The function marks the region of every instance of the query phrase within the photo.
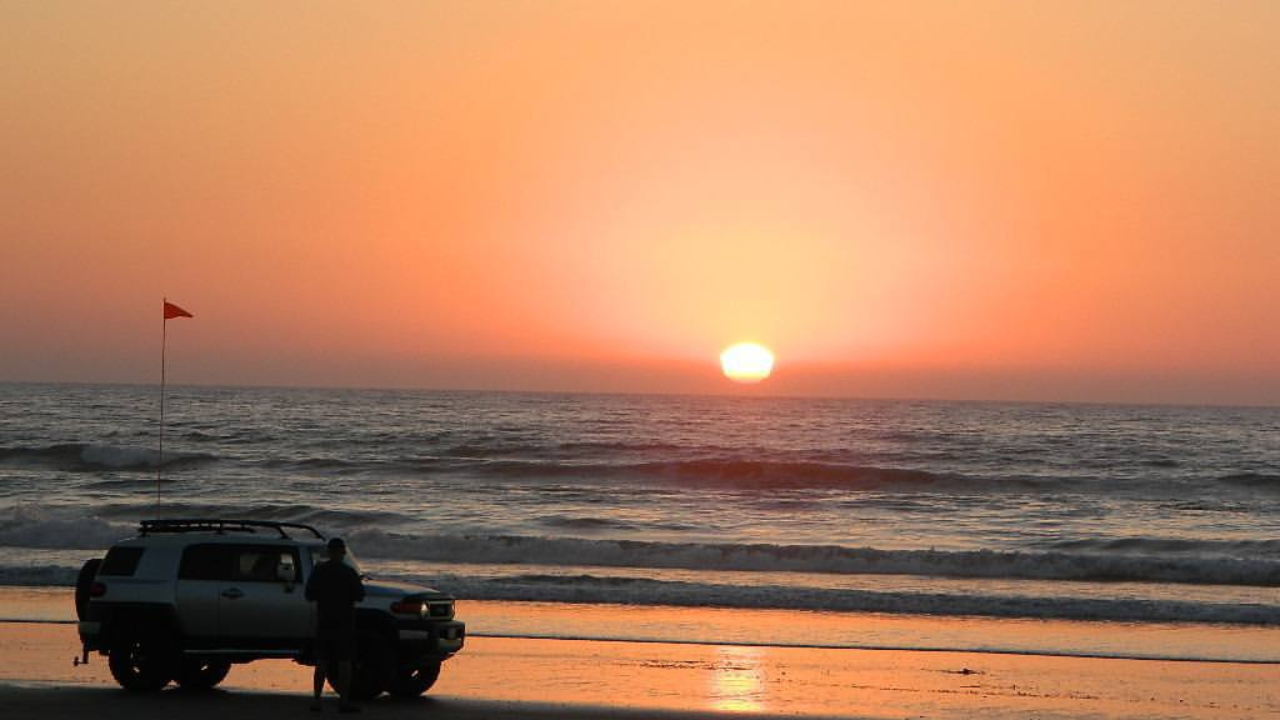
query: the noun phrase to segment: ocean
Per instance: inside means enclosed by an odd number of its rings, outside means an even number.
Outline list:
[[[305,523],[346,538],[370,574],[431,585],[467,600],[629,607],[648,619],[675,605],[769,618],[802,611],[829,630],[802,643],[858,647],[857,633],[840,633],[840,618],[919,616],[1021,627],[1034,652],[1037,622],[1094,623],[1095,637],[1183,628],[1278,639],[1237,657],[1222,649],[1214,658],[1280,662],[1280,409],[687,396],[534,394],[371,390],[170,387],[167,395],[163,461],[157,453],[159,396],[155,386],[0,384],[0,585],[70,586],[81,563],[156,515],[267,519]],[[655,620],[642,638],[621,626],[617,637],[658,641],[687,640]],[[786,633],[769,620],[758,639],[734,631],[733,642],[777,642]],[[979,641],[971,634],[946,646],[962,650]],[[534,632],[508,619],[505,632]],[[1201,651],[1168,650],[1175,660]]]

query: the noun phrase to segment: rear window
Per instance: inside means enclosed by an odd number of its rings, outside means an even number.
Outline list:
[[[134,576],[145,548],[138,547],[113,547],[108,552],[99,569],[98,574],[102,576]]]
[[[179,569],[179,578],[194,580],[220,580],[227,579],[230,575],[230,568],[231,555],[230,548],[219,545],[193,545],[187,547],[183,553]]]

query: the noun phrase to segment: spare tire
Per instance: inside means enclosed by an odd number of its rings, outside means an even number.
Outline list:
[[[87,607],[90,596],[90,590],[102,561],[99,557],[86,562],[79,571],[75,588],[75,606],[78,619],[82,620],[86,619]]]

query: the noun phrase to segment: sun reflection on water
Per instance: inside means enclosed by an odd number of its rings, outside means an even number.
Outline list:
[[[765,708],[765,693],[763,660],[763,649],[755,647],[722,646],[717,648],[715,661],[711,677],[711,704],[715,710],[727,712],[759,712]]]

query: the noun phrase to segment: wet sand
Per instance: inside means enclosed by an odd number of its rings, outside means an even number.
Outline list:
[[[473,637],[464,651],[446,664],[441,679],[425,698],[407,702],[382,699],[366,705],[363,717],[455,719],[494,718],[706,718],[726,716],[832,718],[1195,718],[1231,720],[1280,717],[1280,665],[1070,658],[974,653],[794,648]],[[51,622],[0,623],[0,645],[7,659],[0,666],[0,704],[5,718],[89,717],[125,720],[144,718],[195,720],[308,717],[310,669],[287,661],[262,661],[234,667],[224,684],[212,693],[187,693],[172,687],[156,695],[138,696],[116,689],[102,656],[91,656],[89,666],[72,667],[79,648],[74,625]],[[332,695],[326,711],[337,712]]]

